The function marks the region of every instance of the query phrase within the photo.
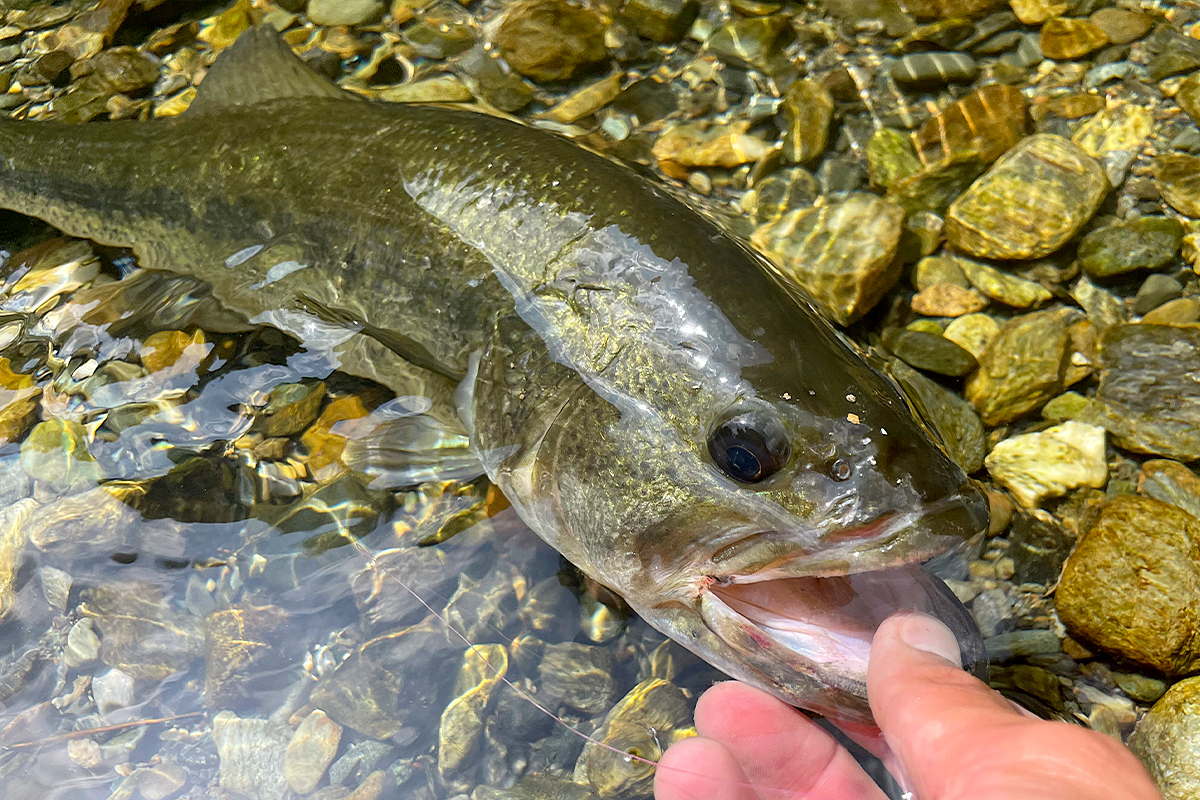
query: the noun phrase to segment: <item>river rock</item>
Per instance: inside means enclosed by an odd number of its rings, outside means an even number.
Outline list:
[[[455,697],[445,708],[440,719],[438,739],[438,770],[443,776],[463,767],[484,729],[487,717],[487,708],[496,689],[503,681],[508,668],[508,655],[505,647],[498,644],[483,644],[471,647],[464,654],[454,686]]]
[[[130,707],[135,703],[135,682],[133,677],[121,670],[114,668],[93,677],[91,686],[93,698],[98,710],[102,715],[114,710]]]
[[[913,267],[913,284],[920,292],[935,285],[942,284],[950,284],[966,289],[970,288],[970,284],[959,264],[958,259],[941,255],[924,257]]]
[[[936,430],[950,458],[969,474],[975,472],[982,466],[986,447],[983,425],[973,407],[956,393],[949,390],[898,360],[889,362],[888,371],[899,384],[924,421]]]
[[[947,326],[943,334],[948,339],[954,342],[972,354],[978,360],[982,358],[989,344],[999,332],[1001,326],[994,319],[984,314],[969,314],[954,320]]]
[[[1023,25],[1039,25],[1052,18],[1061,16],[1071,8],[1072,4],[1069,0],[1010,0],[1011,9]]]
[[[959,317],[980,311],[989,305],[988,298],[977,291],[949,283],[939,283],[926,287],[911,299],[911,306],[914,312],[928,316]]]
[[[686,180],[689,169],[699,167],[731,167],[759,160],[770,150],[769,144],[757,136],[748,133],[751,122],[743,120],[731,123],[709,125],[701,123],[680,124],[666,130],[655,141],[651,151],[662,170],[669,176]]]
[[[1146,216],[1097,228],[1083,237],[1078,246],[1078,257],[1082,266],[1094,278],[1104,278],[1141,269],[1156,269],[1171,262],[1179,253],[1184,233],[1183,227],[1178,220],[1167,217]]]
[[[1076,319],[1078,312],[1068,309],[1050,309],[1009,319],[999,331],[980,360],[980,368],[968,379],[964,395],[978,410],[985,424],[992,426],[1012,421],[1037,408],[1061,391],[1070,338],[1067,327]]]
[[[87,589],[82,594],[82,610],[85,615],[93,617],[102,641],[100,659],[110,666],[118,668],[137,679],[162,680],[172,673],[187,669],[203,650],[204,641],[200,621],[189,614],[177,612],[154,585],[134,581],[125,581],[120,583],[104,584]]]
[[[1132,324],[1112,326],[1100,337],[1098,351],[1100,371],[1096,399],[1083,420],[1104,426],[1112,435],[1116,445],[1135,452],[1174,458],[1185,462],[1200,459],[1200,384],[1192,371],[1179,369],[1180,364],[1200,364],[1200,328],[1165,325]]]
[[[785,92],[781,108],[786,121],[783,142],[783,157],[793,163],[807,163],[824,152],[834,108],[834,101],[829,91],[820,83],[806,78],[792,83]]]
[[[1200,218],[1200,157],[1181,153],[1168,153],[1157,158],[1154,163],[1154,184],[1165,201],[1179,212],[1189,217]]]
[[[616,687],[613,676],[612,654],[605,648],[568,642],[560,644],[547,645],[538,670],[542,695],[556,703],[590,714],[597,714],[606,709],[612,701]]]
[[[758,70],[769,75],[783,75],[794,70],[782,51],[794,36],[793,31],[786,18],[778,13],[741,19],[735,19],[722,25],[707,39],[706,47],[726,63]]]
[[[1193,121],[1200,125],[1200,71],[1186,77],[1180,84],[1175,99],[1179,105]]]
[[[1200,602],[1200,520],[1177,507],[1148,497],[1121,495],[1108,502],[1095,525],[1086,533],[1065,565],[1056,596],[1058,614],[1073,636],[1170,675],[1186,673],[1200,667]]]
[[[1088,20],[1067,18],[1053,18],[1046,21],[1041,30],[1039,45],[1046,58],[1059,60],[1080,58],[1108,43],[1107,37],[1102,29]]]
[[[63,654],[64,661],[68,667],[75,668],[88,664],[98,658],[100,646],[100,641],[93,630],[93,620],[85,618],[76,622],[68,632],[66,648]]]
[[[1051,292],[1036,282],[1006,274],[995,268],[972,259],[958,258],[958,263],[969,282],[984,295],[992,299],[1016,308],[1027,308],[1047,302],[1052,298]]]
[[[537,81],[558,81],[568,79],[584,68],[598,64],[606,58],[605,33],[605,20],[592,8],[570,4],[564,0],[525,0],[510,7],[496,30],[493,41],[503,57],[514,70]]]
[[[384,4],[378,0],[309,0],[307,7],[307,15],[312,24],[326,26],[350,26],[364,24],[377,19],[383,14]]]
[[[284,775],[289,787],[299,794],[308,794],[314,790],[336,755],[342,732],[342,727],[330,720],[320,709],[310,712],[295,730],[285,752]]]
[[[1009,538],[1008,557],[1012,559],[1014,572],[1012,578],[1017,583],[1036,583],[1044,585],[1052,584],[1059,576],[1061,566],[1074,546],[1074,537],[1054,518],[1044,511],[1020,511],[1014,515]]]
[[[628,0],[622,10],[623,16],[632,23],[638,35],[659,43],[666,44],[678,41],[684,35],[699,11],[699,3],[694,0]]]
[[[976,359],[968,352],[952,341],[944,338],[942,335],[920,331],[889,328],[883,332],[882,343],[897,357],[914,367],[944,375],[960,377],[975,369],[977,365]]]
[[[1165,303],[1183,296],[1183,285],[1173,277],[1159,273],[1155,273],[1147,277],[1138,290],[1134,300],[1133,310],[1135,314],[1144,315]]]
[[[241,719],[231,711],[222,711],[213,718],[213,736],[220,762],[220,787],[242,793],[256,800],[277,800],[288,795],[288,786],[284,773],[286,751],[293,734],[287,725],[267,719]]]
[[[867,142],[865,152],[869,178],[872,185],[887,190],[897,181],[920,170],[922,165],[915,153],[911,139],[900,131],[887,127],[876,130]]]
[[[282,667],[286,660],[282,652],[279,629],[287,620],[287,613],[283,608],[273,605],[256,606],[248,603],[239,603],[213,611],[205,620],[205,695],[210,706],[226,705],[243,698],[248,689],[247,682],[268,669]]]
[[[89,485],[94,485],[102,476],[102,472],[94,457],[89,451],[86,430],[79,422],[69,419],[50,419],[36,425],[19,448],[21,465],[30,476],[61,491],[73,491]]]
[[[1185,326],[1200,321],[1200,299],[1192,297],[1184,297],[1169,301],[1146,313],[1142,318],[1141,323],[1149,325],[1168,325]]]
[[[1028,102],[1020,90],[1014,87],[998,83],[984,86],[934,114],[915,134],[914,138],[922,163],[933,163],[940,160],[975,153],[982,162],[990,163],[1017,144],[1026,135]]]
[[[1128,316],[1124,302],[1113,293],[1091,282],[1086,275],[1082,275],[1071,289],[1071,297],[1086,311],[1089,321],[1101,332],[1114,325],[1126,323]]]
[[[1165,800],[1193,800],[1200,795],[1200,676],[1182,680],[1170,688],[1155,704],[1139,724],[1129,740],[1129,746],[1150,772]]]
[[[795,210],[756,229],[751,239],[752,243],[775,263],[784,276],[798,284],[818,305],[840,324],[847,325],[859,318],[874,306],[899,277],[900,268],[895,259],[905,217],[904,210],[895,204],[866,193],[852,193],[844,199],[815,207]]]
[[[1089,16],[1089,20],[1103,31],[1109,42],[1113,44],[1127,44],[1143,37],[1154,25],[1154,18],[1151,14],[1115,7],[1099,8]]]
[[[970,83],[979,75],[979,63],[968,54],[959,52],[922,52],[905,55],[891,63],[890,75],[897,83],[906,88],[915,90],[936,88],[951,83]]]
[[[1010,437],[997,444],[987,456],[985,464],[992,478],[1009,490],[1015,499],[1028,508],[1036,507],[1044,498],[1063,496],[1068,490],[1081,486],[1103,488],[1109,476],[1105,454],[1105,432],[1103,428],[1078,422],[1068,421],[1039,432]]]
[[[1038,134],[1027,138],[1009,151],[952,203],[947,214],[945,230],[948,242],[957,249],[977,258],[1023,260],[1038,258],[1058,250],[1092,217],[1108,189],[1107,179],[1100,165],[1077,145],[1053,134]]]
[[[1139,492],[1153,498],[1173,504],[1200,519],[1200,476],[1177,461],[1155,459],[1145,462],[1142,466],[1138,487]]]

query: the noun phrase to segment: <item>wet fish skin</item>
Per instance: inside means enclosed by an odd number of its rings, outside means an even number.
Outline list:
[[[213,66],[194,111],[173,119],[74,126],[51,122],[0,123],[0,207],[39,217],[69,234],[135,250],[142,266],[196,275],[233,311],[292,332],[335,354],[344,370],[435,401],[429,414],[451,429],[468,432],[487,472],[534,530],[591,577],[615,589],[648,621],[719,667],[797,704],[852,720],[869,721],[862,675],[793,651],[729,609],[719,587],[784,578],[865,574],[918,562],[974,539],[987,525],[983,498],[933,442],[894,387],[759,259],[689,207],[626,168],[547,133],[494,117],[455,109],[366,103],[325,89],[246,98],[280,71],[278,47],[254,31],[221,58],[259,76],[236,84]],[[708,434],[730,414],[750,409],[780,421],[791,443],[791,457],[778,473],[760,483],[738,483],[719,470],[708,453]],[[411,365],[394,350],[419,346],[434,370]],[[850,470],[842,481],[829,470],[833,463]]]

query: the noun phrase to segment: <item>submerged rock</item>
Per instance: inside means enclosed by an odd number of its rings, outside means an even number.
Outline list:
[[[1200,521],[1178,507],[1146,497],[1122,495],[1107,503],[1094,527],[1083,537],[1065,565],[1055,599],[1059,615],[1072,635],[1099,647],[1168,674],[1185,674],[1200,667],[1200,551]]]
[[[1078,248],[1078,256],[1083,267],[1093,278],[1104,278],[1141,269],[1156,269],[1165,265],[1178,255],[1184,234],[1183,226],[1176,219],[1164,217],[1141,217],[1124,223],[1117,223],[1096,229],[1083,237]]]
[[[1106,427],[1118,446],[1136,452],[1188,461],[1200,459],[1200,385],[1193,371],[1180,369],[1180,364],[1200,364],[1200,328],[1166,325],[1133,324],[1112,326],[1100,337],[1098,349],[1100,372],[1096,401],[1081,419]]]
[[[507,11],[494,36],[494,43],[507,62],[518,72],[537,81],[554,81],[568,79],[582,69],[604,60],[607,55],[605,43],[605,21],[594,9],[571,4],[562,0],[524,0]]]
[[[1021,504],[1029,508],[1036,507],[1044,498],[1062,496],[1070,489],[1082,486],[1103,488],[1109,476],[1105,454],[1105,432],[1103,428],[1078,422],[1068,421],[1040,432],[1011,437],[997,444],[987,456],[985,461],[989,474],[1012,493]]]
[[[1000,329],[980,360],[980,367],[967,382],[965,395],[979,412],[985,424],[996,425],[1011,421],[1039,407],[1061,391],[1064,368],[1067,360],[1069,339],[1068,326],[1080,312],[1069,309],[1050,309],[1013,318]]]
[[[1139,724],[1129,741],[1129,746],[1144,764],[1154,779],[1165,800],[1193,800],[1200,795],[1200,676],[1183,680],[1173,686],[1158,700]]]
[[[438,738],[438,770],[444,775],[462,767],[470,754],[484,729],[487,708],[496,689],[501,683],[508,670],[508,653],[504,646],[496,644],[483,644],[469,648],[465,653],[456,678],[454,690],[455,697],[446,707],[441,716]]]
[[[853,193],[843,200],[811,208],[797,209],[755,230],[751,240],[756,247],[770,257],[784,275],[805,290],[821,308],[842,325],[850,324],[871,309],[899,277],[900,269],[894,258],[902,231],[904,212],[899,206],[866,193]]]
[[[296,729],[285,751],[284,775],[289,787],[298,794],[308,794],[314,790],[336,755],[343,728],[332,721],[319,709],[308,714]]]
[[[203,651],[204,641],[200,621],[189,614],[177,612],[163,596],[158,588],[149,584],[130,581],[118,584],[105,584],[85,590],[82,596],[84,614],[93,617],[102,640],[101,659],[110,666],[118,668],[137,679],[162,680],[172,673],[186,669]]]
[[[955,248],[977,258],[1023,260],[1038,258],[1058,250],[1092,217],[1108,189],[1108,182],[1099,164],[1078,146],[1067,140],[1051,134],[1038,134],[1029,137],[1010,150],[951,205],[946,218],[946,237]]]
[[[292,730],[285,724],[266,719],[242,719],[231,711],[223,711],[213,718],[213,737],[220,761],[220,787],[242,793],[256,800],[276,800],[287,795],[288,787],[284,772],[286,750],[292,738]]]

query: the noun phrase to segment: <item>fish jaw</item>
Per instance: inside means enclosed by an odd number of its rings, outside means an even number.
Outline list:
[[[789,557],[779,555],[779,544],[787,538],[774,532],[746,535],[744,529],[732,532],[748,543],[732,558],[710,560],[701,570],[675,575],[656,605],[634,608],[652,625],[730,675],[772,694],[789,703],[846,723],[874,725],[865,685],[873,635],[884,619],[901,610],[918,611],[936,617],[949,627],[958,640],[964,667],[983,677],[987,668],[981,636],[970,614],[930,568],[958,551],[976,548],[988,521],[970,495],[911,514],[891,514],[853,531],[845,531],[834,547],[836,557],[797,550]],[[905,543],[910,546],[888,546],[888,542]],[[973,537],[962,526],[976,528]]]

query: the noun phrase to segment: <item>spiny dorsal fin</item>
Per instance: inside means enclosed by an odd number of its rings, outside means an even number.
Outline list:
[[[246,30],[232,45],[219,55],[200,85],[188,112],[199,113],[234,106],[247,106],[278,99],[320,97],[347,99],[359,99],[307,67],[270,25],[261,25]]]

